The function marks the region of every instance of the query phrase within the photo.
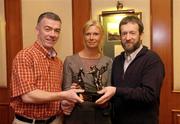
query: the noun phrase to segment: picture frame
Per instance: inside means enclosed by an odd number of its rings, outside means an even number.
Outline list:
[[[135,10],[133,9],[128,9],[130,10],[126,10],[108,11],[102,11],[102,12],[99,16],[99,20],[102,25],[104,29],[105,34],[103,47],[102,50],[105,56],[106,55],[110,57],[113,58],[118,55],[123,51],[123,48],[121,47],[119,31],[119,24],[122,19],[127,16],[136,16],[142,20],[142,12],[135,12]]]

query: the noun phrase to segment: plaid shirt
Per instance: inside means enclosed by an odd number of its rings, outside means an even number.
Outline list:
[[[25,94],[31,91],[38,89],[50,92],[57,92],[61,91],[62,77],[62,72],[63,68],[62,61],[59,60],[56,56],[52,57],[53,54],[50,55],[46,49],[37,42],[35,42],[35,44],[31,47],[20,51],[17,55],[13,61],[12,72],[12,81],[10,85],[11,93],[11,100],[10,104],[11,106],[15,111],[15,113],[24,116],[37,119],[38,118],[47,118],[51,116],[55,115],[61,112],[60,107],[60,101],[55,101],[42,104],[34,104],[26,103],[22,102],[21,95]]]

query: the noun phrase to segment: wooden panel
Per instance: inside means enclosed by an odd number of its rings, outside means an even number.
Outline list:
[[[172,109],[180,110],[180,93],[178,92],[173,92],[173,51],[173,39],[172,32],[173,34],[172,27],[172,0],[151,0],[151,4],[152,26],[152,49],[158,53],[164,61],[166,74],[163,86],[162,88],[160,106],[160,124],[170,124],[179,123],[179,112],[174,114],[173,112],[172,114]]]
[[[10,76],[11,70],[12,60],[16,54],[21,48],[22,50],[22,29],[21,12],[21,0],[5,0],[5,9],[6,27],[6,32],[7,52],[7,68],[8,78],[8,82],[10,82]]]
[[[16,54],[21,48],[22,50],[22,38],[21,13],[21,0],[5,0],[5,11],[6,29],[6,42],[7,68],[7,88],[0,88],[0,124],[10,124],[12,123],[13,115],[12,111],[9,106],[9,86],[11,79],[11,69],[12,61]]]
[[[172,110],[172,124],[180,124],[180,110]]]
[[[0,105],[3,104],[8,104],[9,102],[9,95],[8,88],[0,88]]]
[[[179,124],[179,112],[172,112],[172,108],[175,109],[180,110],[180,94],[176,92],[172,92],[173,75],[172,50],[172,11],[172,0],[151,0],[151,28],[152,49],[158,53],[164,61],[166,70],[166,75],[162,89],[161,95],[160,112],[160,124],[171,124],[175,123]],[[6,25],[7,53],[7,66],[8,70],[7,74],[8,78],[8,85],[9,87],[11,67],[12,60],[16,54],[22,47],[22,42],[21,9],[21,0],[5,0],[5,7]],[[91,0],[72,0],[73,26],[73,46],[74,54],[83,48],[82,27],[87,20],[91,18]],[[0,117],[7,118],[2,120],[5,121],[1,124],[8,124],[7,120],[11,118],[11,114],[5,113],[10,111],[7,106],[9,101],[8,88],[0,88]]]
[[[171,79],[172,67],[171,58],[169,58],[172,53],[171,50],[171,15],[170,10],[171,12],[170,0],[151,0],[151,4],[152,26],[152,49],[155,51],[160,55],[163,60],[163,61],[165,64],[165,69],[166,75],[162,89],[161,93],[160,110],[160,124],[171,124],[171,112],[168,106],[168,99],[170,95],[171,90],[169,89],[172,78]],[[167,75],[167,72],[171,72],[169,73]]]
[[[83,41],[82,28],[86,21],[90,19],[91,11],[91,0],[72,0],[72,8],[73,24],[73,52],[76,53],[82,49],[83,47]]]
[[[0,124],[10,124],[9,119],[9,108],[8,104],[6,105],[0,105]]]

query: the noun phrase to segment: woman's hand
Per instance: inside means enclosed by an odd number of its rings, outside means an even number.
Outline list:
[[[64,114],[66,115],[70,115],[75,105],[76,104],[72,102],[67,100],[62,100],[61,103],[61,108]]]

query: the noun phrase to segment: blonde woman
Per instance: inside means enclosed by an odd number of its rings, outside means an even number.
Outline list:
[[[103,70],[103,73],[99,74],[101,75],[101,81],[103,86],[106,86],[111,85],[111,73],[112,59],[102,54],[101,50],[104,34],[103,28],[99,22],[94,20],[90,20],[84,25],[83,30],[84,48],[78,53],[71,56],[66,57],[65,61],[64,62],[64,71],[63,86],[64,90],[71,89],[69,88],[76,87],[80,87],[78,84],[74,85],[74,79],[80,71],[80,68],[83,74],[81,76],[81,80],[84,85],[83,87],[85,91],[96,92],[97,88],[95,83],[96,81],[95,76],[93,76],[92,72],[95,67],[95,71],[99,71]],[[85,103],[79,104],[72,104],[65,102],[61,105],[64,111],[65,116],[64,121],[65,124],[101,124],[99,123],[106,124],[111,124],[110,117],[109,113],[107,111],[109,108],[108,104],[98,105],[94,103],[96,102],[89,99],[84,102]]]

